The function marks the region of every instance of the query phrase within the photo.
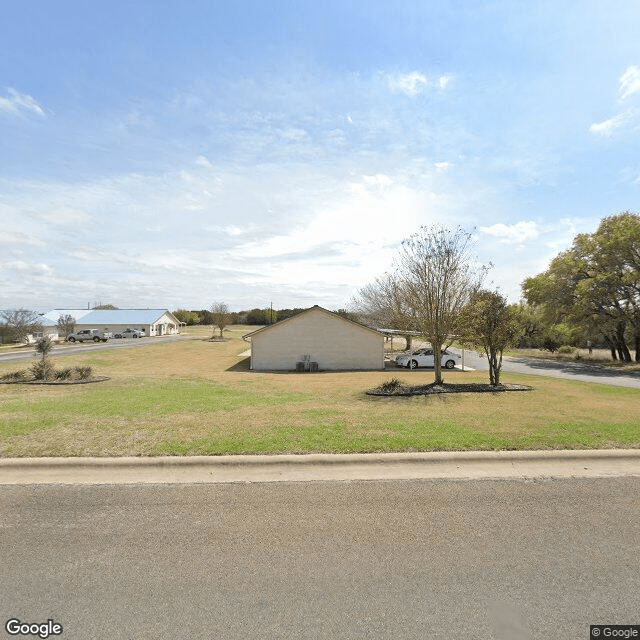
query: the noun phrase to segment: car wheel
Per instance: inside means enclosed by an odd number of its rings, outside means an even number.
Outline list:
[[[453,360],[447,360],[445,364],[445,368],[449,369],[453,369],[455,366],[455,361]]]
[[[134,333],[133,338],[138,338],[139,336],[135,334]]]
[[[416,369],[418,366],[418,362],[415,360],[411,360],[409,363],[408,367],[411,369]]]
[[[93,339],[93,341],[97,343],[98,342],[100,341],[100,338],[97,336],[96,335]]]
[[[73,343],[77,340],[75,339],[77,338],[71,337],[69,339],[68,337],[68,342]]]

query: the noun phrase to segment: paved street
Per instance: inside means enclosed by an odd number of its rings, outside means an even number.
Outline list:
[[[91,342],[70,344],[66,343],[56,344],[51,353],[51,357],[58,357],[85,352],[136,347],[143,347],[161,343],[172,342],[190,338],[180,335],[166,335],[168,336],[134,339],[110,339],[105,343],[101,342],[97,343]],[[26,347],[16,350],[0,353],[0,362],[26,360],[33,360],[35,352],[34,349]]]
[[[0,491],[2,562],[0,609],[5,621],[12,617],[33,623],[52,619],[64,626],[64,639],[141,638],[381,638],[588,639],[590,623],[639,623],[640,563],[640,479],[608,478],[523,481],[401,481],[256,484],[1,487]]]
[[[547,376],[610,385],[640,388],[640,374],[624,374],[619,371],[596,365],[578,362],[560,362],[520,357],[504,356],[502,370],[507,372]],[[486,357],[481,357],[474,351],[465,351],[465,366],[478,370],[488,370],[488,365]],[[454,349],[458,354],[462,351]]]

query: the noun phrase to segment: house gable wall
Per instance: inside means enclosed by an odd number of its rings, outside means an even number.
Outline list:
[[[369,369],[378,370],[384,368],[384,337],[375,332],[322,310],[318,308],[310,310],[252,336],[252,350],[251,365],[253,370],[295,370],[297,362],[305,355],[309,355],[311,361],[318,362],[319,370],[356,370]]]

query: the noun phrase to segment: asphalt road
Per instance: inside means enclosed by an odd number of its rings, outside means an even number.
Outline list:
[[[561,362],[520,357],[504,356],[503,360],[502,371],[507,372],[547,376],[568,379],[585,382],[592,382],[611,385],[640,388],[640,375],[626,374],[619,371],[598,365],[578,362]],[[488,370],[488,365],[486,357],[481,357],[474,351],[464,351],[465,366],[478,370]],[[462,351],[451,349],[458,353]]]
[[[67,343],[57,344],[53,349],[51,353],[51,357],[58,357],[86,352],[114,349],[151,346],[161,341],[162,343],[180,340],[189,339],[188,337],[177,335],[168,335],[160,337],[149,337],[137,339],[111,339],[106,342],[96,342],[77,343],[71,344]],[[36,351],[30,347],[25,347],[18,350],[14,350],[0,354],[0,362],[26,360],[32,360]]]
[[[640,624],[640,479],[634,478],[521,481],[414,481],[257,484],[0,487],[2,566],[0,605],[4,623],[11,617],[30,622],[55,621],[63,626],[63,639],[309,638],[434,639],[469,638],[516,640],[589,638],[589,623]]]

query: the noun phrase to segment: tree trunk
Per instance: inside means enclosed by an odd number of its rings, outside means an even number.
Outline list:
[[[487,351],[487,360],[489,363],[489,384],[494,388],[498,383],[496,379],[496,354],[492,351]]]
[[[412,336],[410,335],[406,335],[405,337],[404,335],[406,342],[406,350],[410,350],[412,347]]]
[[[611,354],[612,360],[616,361],[617,360],[617,356],[614,342],[609,336],[605,335],[604,334],[604,338],[605,342],[609,348]]]
[[[502,353],[492,349],[486,350],[486,353],[489,366],[489,377],[491,386],[499,386],[500,382],[500,374],[502,359]]]
[[[442,385],[443,381],[442,376],[442,372],[441,361],[442,357],[441,353],[442,349],[442,345],[435,345],[432,343],[434,354],[434,364],[435,374],[434,385]]]
[[[635,328],[634,338],[635,360],[636,362],[640,362],[640,326],[639,326]]]
[[[616,336],[618,343],[618,350],[621,362],[631,362],[631,355],[626,342],[624,334],[625,332],[625,323],[621,321],[618,325],[616,329]]]

